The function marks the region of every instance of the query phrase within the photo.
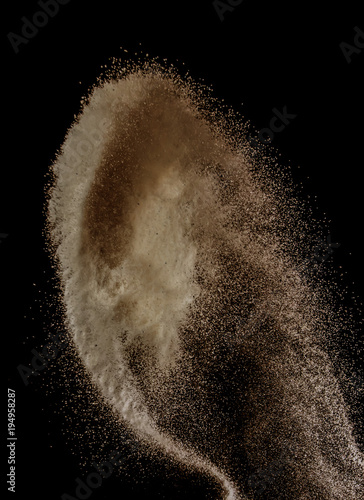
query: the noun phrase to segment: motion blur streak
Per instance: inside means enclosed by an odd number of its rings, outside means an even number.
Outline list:
[[[81,113],[69,131],[53,167],[53,183],[49,192],[48,225],[63,290],[61,300],[65,307],[68,328],[73,338],[75,350],[106,401],[138,436],[181,462],[213,476],[221,485],[224,499],[255,498],[257,494],[249,478],[258,470],[263,470],[289,449],[291,458],[282,462],[279,476],[264,486],[269,498],[360,499],[363,463],[325,347],[325,330],[332,327],[329,313],[307,279],[294,253],[287,250],[288,233],[304,230],[304,223],[282,213],[287,205],[281,191],[274,193],[273,184],[254,162],[249,148],[205,102],[199,86],[153,66],[136,69],[99,83],[93,89]],[[94,137],[93,145],[84,139]]]

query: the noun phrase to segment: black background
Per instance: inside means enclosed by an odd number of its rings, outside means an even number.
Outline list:
[[[286,109],[298,117],[273,139],[284,164],[290,163],[295,184],[302,183],[304,196],[310,196],[319,216],[327,215],[332,240],[341,244],[324,264],[344,271],[342,287],[349,286],[347,305],[354,308],[364,291],[362,231],[363,109],[363,75],[364,49],[348,63],[339,47],[341,42],[353,43],[355,26],[364,27],[357,3],[352,0],[337,5],[330,2],[276,2],[245,0],[220,21],[211,1],[157,2],[124,2],[71,0],[26,44],[19,45],[19,54],[15,53],[7,37],[8,32],[21,33],[23,15],[29,19],[41,8],[34,0],[6,4],[2,36],[4,50],[3,97],[5,141],[1,175],[0,232],[8,235],[0,244],[1,289],[4,294],[1,303],[2,354],[7,373],[8,387],[16,389],[17,407],[17,489],[16,498],[59,499],[64,492],[74,493],[76,477],[84,474],[79,465],[79,456],[73,454],[62,434],[63,413],[54,414],[58,399],[68,399],[60,385],[48,396],[41,379],[50,375],[51,368],[44,371],[26,387],[15,368],[20,364],[29,365],[32,357],[31,349],[39,347],[48,333],[46,315],[39,307],[49,286],[49,268],[42,235],[45,174],[74,116],[79,110],[81,98],[100,73],[100,68],[113,56],[125,59],[139,50],[189,70],[192,77],[213,87],[214,95],[239,112],[258,130],[269,125],[273,108]],[[162,461],[152,464],[144,461],[145,476],[138,475],[138,465],[134,466],[130,479],[112,477],[89,497],[96,499],[126,498],[212,498],[212,490],[192,476],[185,481],[176,473],[165,479],[167,465]],[[359,331],[351,344],[344,347],[360,371],[361,355],[358,348]]]

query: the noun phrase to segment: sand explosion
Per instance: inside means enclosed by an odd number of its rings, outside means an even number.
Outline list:
[[[135,433],[180,462],[208,473],[220,482],[225,499],[256,498],[262,493],[262,483],[251,479],[277,462],[280,472],[263,489],[268,498],[359,500],[364,460],[354,440],[346,408],[325,349],[325,334],[335,326],[330,311],[307,279],[300,259],[305,223],[296,216],[272,176],[258,166],[243,134],[237,135],[240,124],[230,125],[191,81],[184,81],[173,73],[149,65],[95,85],[81,113],[69,131],[53,167],[53,183],[49,193],[48,223],[63,292],[60,298],[65,307],[68,328],[78,355],[104,398]]]

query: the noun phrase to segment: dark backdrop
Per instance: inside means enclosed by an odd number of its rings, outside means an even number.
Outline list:
[[[4,4],[2,40],[4,49],[3,98],[5,140],[3,146],[4,155],[1,167],[0,257],[2,298],[1,307],[2,354],[9,387],[16,390],[16,424],[17,446],[16,493],[13,498],[59,499],[64,492],[74,493],[76,477],[88,474],[63,438],[64,414],[58,408],[58,400],[66,401],[68,396],[57,381],[57,367],[48,367],[25,386],[17,370],[19,364],[29,365],[32,357],[31,349],[39,347],[49,334],[48,305],[44,305],[44,295],[51,293],[50,271],[42,235],[45,173],[79,107],[80,100],[111,56],[126,58],[121,46],[132,55],[139,50],[170,62],[213,87],[214,95],[242,113],[257,130],[267,127],[275,109],[282,110],[284,106],[297,117],[273,139],[284,164],[290,163],[295,184],[302,183],[304,196],[310,196],[319,216],[327,215],[332,242],[341,244],[323,264],[344,272],[342,287],[348,286],[346,305],[355,309],[363,294],[362,198],[363,142],[363,83],[364,39],[359,37],[355,48],[355,26],[364,29],[357,2],[353,0],[338,4],[308,1],[304,3],[245,0],[224,13],[221,21],[211,1],[157,2],[126,2],[71,0],[59,6],[59,12],[50,19],[35,17],[43,25],[35,35],[28,27],[28,42],[19,38],[25,19],[31,20],[42,7],[34,0],[20,1]],[[93,499],[136,498],[212,498],[212,486],[189,475],[185,481],[181,475],[167,473],[168,464],[161,460],[156,462],[130,465],[130,478],[113,476],[91,495]],[[357,375],[361,373],[360,328],[353,333],[352,343],[342,345],[343,353],[356,364]],[[355,51],[345,57],[341,47],[342,41],[354,46]],[[55,388],[47,395],[47,376]]]

